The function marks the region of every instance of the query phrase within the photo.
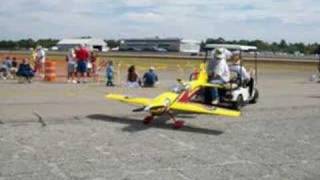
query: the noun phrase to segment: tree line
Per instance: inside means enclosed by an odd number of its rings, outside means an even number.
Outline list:
[[[204,47],[206,43],[219,44],[238,44],[252,46],[256,46],[259,50],[260,51],[267,51],[275,53],[278,52],[293,54],[297,52],[305,54],[320,54],[320,44],[316,43],[312,43],[306,44],[301,42],[295,43],[289,43],[284,40],[282,40],[279,42],[273,42],[271,43],[260,40],[237,40],[239,41],[233,40],[229,41],[220,37],[215,39],[213,38],[209,38],[205,41],[201,41],[201,48],[205,48]]]
[[[19,40],[15,40],[17,41],[9,40],[4,40],[0,41],[0,49],[5,50],[23,50],[32,48],[36,48],[36,46],[40,45],[45,48],[49,48],[56,45],[57,44],[59,40],[55,39],[41,39],[37,40],[29,39],[23,39]]]
[[[260,40],[226,40],[220,37],[218,38],[209,38],[201,42],[202,51],[206,43],[225,44],[237,44],[254,46],[258,46],[259,51],[280,52],[291,54],[293,54],[297,52],[307,54],[320,54],[320,44],[316,43],[312,43],[306,44],[301,42],[295,43],[289,43],[282,39],[280,42],[273,42],[271,43]],[[23,50],[27,49],[34,48],[39,45],[45,48],[49,48],[53,46],[56,46],[59,40],[57,39],[38,39],[40,40],[27,39],[15,40],[17,41],[9,40],[4,40],[0,41],[0,49],[5,50]],[[119,46],[120,42],[119,40],[105,40],[107,43],[109,48],[114,48]]]

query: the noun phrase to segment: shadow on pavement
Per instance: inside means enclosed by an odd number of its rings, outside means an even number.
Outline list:
[[[309,98],[313,98],[320,99],[320,96],[314,95],[316,96],[308,96]]]
[[[143,125],[142,120],[130,118],[122,117],[117,117],[101,114],[94,114],[92,115],[88,115],[87,118],[100,121],[116,123],[125,124],[130,125],[127,127],[123,128],[123,131],[131,132],[135,132],[145,130],[151,128],[158,128],[162,129],[179,131],[195,133],[210,135],[219,135],[223,134],[223,131],[203,128],[191,126],[187,124],[183,128],[179,129],[173,129],[171,125],[172,124],[168,124],[164,123],[169,119],[159,118],[158,118],[148,125]]]

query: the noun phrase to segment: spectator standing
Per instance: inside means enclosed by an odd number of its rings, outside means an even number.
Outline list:
[[[87,69],[87,64],[89,56],[89,51],[82,43],[78,49],[77,48],[75,55],[76,53],[77,65],[77,71],[78,83],[80,83],[82,78],[82,82],[85,83],[86,83]]]
[[[46,55],[45,50],[41,47],[43,46],[38,46],[36,50],[36,59],[35,70],[41,78],[42,80],[44,77],[45,63],[46,59]]]
[[[10,70],[10,72],[15,80],[16,77],[16,74],[18,70],[18,65],[17,61],[15,57],[13,57],[12,60],[12,66]]]
[[[106,77],[107,79],[106,86],[114,86],[113,82],[114,76],[114,71],[113,62],[111,61],[109,61],[106,69]]]
[[[87,62],[88,70],[87,68],[88,77],[92,77],[91,76],[95,77],[96,73],[96,65],[97,57],[95,53],[93,52],[91,52],[90,55],[90,61]]]
[[[66,57],[67,65],[67,82],[70,83],[77,83],[77,81],[75,79],[76,68],[77,64],[75,58],[75,53],[73,48],[71,49],[70,49]]]
[[[36,49],[32,48],[30,49],[31,51],[31,58],[30,56],[31,61],[32,62],[30,62],[33,67],[36,68],[36,63],[37,65],[36,60],[36,55],[37,57]]]

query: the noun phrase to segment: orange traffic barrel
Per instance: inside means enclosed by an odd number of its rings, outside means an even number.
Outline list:
[[[57,76],[56,75],[56,62],[52,61],[46,61],[45,64],[45,80],[48,81],[55,81]]]

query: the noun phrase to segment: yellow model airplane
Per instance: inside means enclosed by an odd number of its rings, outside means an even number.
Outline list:
[[[206,70],[206,66],[204,63],[200,65],[200,70],[197,79],[187,82],[183,82],[182,80],[178,80],[180,86],[173,91],[165,92],[156,97],[152,99],[140,97],[131,97],[123,95],[115,94],[107,94],[105,97],[108,99],[119,101],[125,103],[141,106],[142,107],[133,111],[145,111],[150,114],[143,119],[144,124],[149,124],[153,120],[155,116],[160,116],[165,114],[169,115],[170,119],[174,121],[173,127],[177,129],[182,127],[184,125],[184,121],[176,120],[172,112],[194,113],[198,114],[221,115],[226,116],[236,117],[240,116],[240,111],[233,110],[225,108],[214,106],[210,106],[200,103],[193,101],[192,100],[197,93],[201,90],[201,88],[209,87],[224,88],[220,85],[212,84],[208,83],[208,76]]]

